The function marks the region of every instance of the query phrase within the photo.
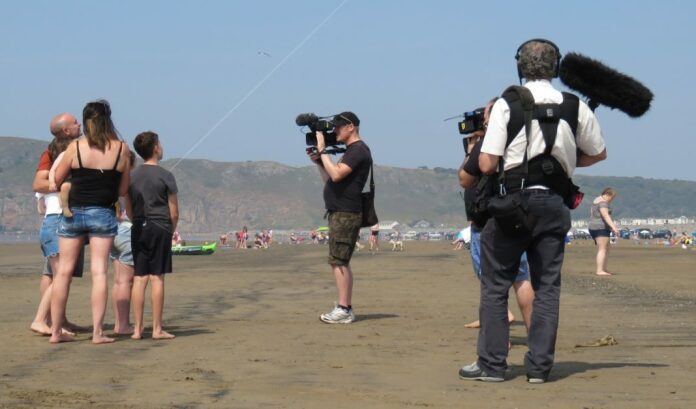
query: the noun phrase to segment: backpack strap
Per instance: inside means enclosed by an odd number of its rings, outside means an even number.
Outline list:
[[[512,120],[513,110],[511,103],[517,105],[521,108],[523,123],[525,127],[525,136],[526,140],[522,168],[523,176],[520,188],[524,188],[524,181],[528,172],[528,159],[527,150],[529,142],[529,136],[531,133],[531,126],[535,111],[535,103],[534,98],[529,89],[523,86],[510,86],[504,92],[502,96],[510,106],[511,121]],[[503,156],[501,156],[498,165],[498,176],[499,190],[498,194],[502,196],[506,194]],[[510,133],[510,123],[508,123],[508,132],[506,144],[506,148],[508,147],[519,131],[515,133]],[[521,111],[518,107],[517,112]]]
[[[579,103],[579,99],[576,95],[567,92],[563,92],[563,101],[561,105],[561,119],[568,123],[575,137],[577,130],[578,125]]]
[[[509,87],[502,96],[508,104],[510,109],[510,117],[507,128],[508,134],[508,138],[516,136],[520,132],[524,125],[524,115],[520,100],[517,95],[511,92],[507,94]],[[559,104],[560,108],[558,115],[558,119],[563,119],[570,127],[575,137],[578,124],[579,99],[576,95],[567,92],[563,92],[563,102]],[[547,116],[547,112],[535,110],[535,114],[534,119],[539,119]],[[555,104],[546,104],[550,106]],[[508,145],[511,141],[509,138]]]

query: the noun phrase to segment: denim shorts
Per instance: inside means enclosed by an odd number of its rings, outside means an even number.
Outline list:
[[[39,236],[41,249],[44,257],[48,258],[57,256],[59,253],[58,240],[57,231],[60,225],[62,217],[62,214],[50,214],[45,216],[42,223]]]
[[[118,231],[118,225],[113,208],[99,207],[70,207],[74,217],[63,217],[57,233],[59,237],[73,238],[82,237],[86,235],[90,237],[113,237],[117,235]]]
[[[110,257],[112,261],[117,260],[123,264],[130,266],[134,265],[133,257],[131,247],[131,222],[123,221],[118,224],[118,233],[114,239],[114,242],[110,251]]]
[[[83,276],[84,270],[85,247],[83,246],[79,254],[72,276],[80,278]],[[42,270],[42,274],[49,277],[53,277],[54,273],[50,263],[50,258],[44,258],[44,265]]]
[[[474,272],[479,280],[481,279],[481,250],[480,239],[481,231],[472,227],[471,232],[470,251]],[[522,254],[520,261],[520,265],[518,273],[514,281],[517,282],[530,280],[529,266],[526,252]]]

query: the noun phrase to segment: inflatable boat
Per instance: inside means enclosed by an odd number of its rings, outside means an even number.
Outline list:
[[[213,254],[217,246],[217,242],[213,242],[212,244],[197,245],[191,246],[172,246],[172,255],[208,255]]]

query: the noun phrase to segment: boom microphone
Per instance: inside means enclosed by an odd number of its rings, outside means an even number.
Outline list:
[[[618,109],[630,116],[636,118],[641,116],[649,110],[653,95],[651,91],[638,81],[609,67],[598,61],[577,53],[567,53],[560,64],[560,80],[567,86],[588,98],[588,105],[593,111],[600,104],[613,109]]]
[[[313,124],[317,122],[319,118],[318,117],[318,116],[313,113],[301,113],[303,114],[299,114],[296,118],[296,125],[299,126],[308,126]]]

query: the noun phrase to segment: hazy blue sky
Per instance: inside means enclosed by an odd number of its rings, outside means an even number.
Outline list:
[[[304,137],[293,122],[297,113],[311,111],[326,115],[352,109],[362,119],[361,131],[378,164],[405,167],[458,167],[463,157],[455,121],[443,122],[445,118],[479,106],[517,80],[513,54],[520,43],[532,37],[545,37],[557,43],[563,52],[581,52],[640,80],[656,94],[652,110],[638,120],[600,106],[597,112],[608,144],[609,160],[577,173],[696,180],[693,164],[696,145],[694,126],[688,119],[696,116],[693,75],[696,71],[694,1],[445,1],[349,0],[212,132],[208,132],[340,5],[343,0],[305,1],[65,1],[3,1],[0,54],[1,86],[0,135],[49,139],[48,120],[57,112],[70,111],[80,115],[84,103],[101,97],[110,100],[117,128],[129,143],[139,131],[154,130],[162,136],[167,157],[180,157],[205,135],[210,134],[188,157],[223,161],[272,160],[294,165],[305,165]]]

